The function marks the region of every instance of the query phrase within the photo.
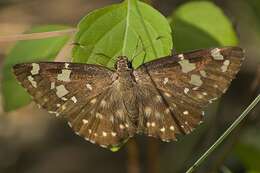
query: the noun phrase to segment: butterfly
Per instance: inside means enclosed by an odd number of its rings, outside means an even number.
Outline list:
[[[165,57],[145,63],[133,70],[131,62],[124,56],[118,57],[115,64],[115,71],[99,65],[63,62],[39,62],[18,64],[13,67],[14,73],[17,79],[39,105],[40,106],[59,117],[65,118],[76,133],[92,143],[111,149],[122,145],[128,138],[132,137],[136,134],[145,134],[166,141],[176,140],[176,136],[188,134],[193,131],[196,126],[202,122],[204,113],[203,112],[204,107],[218,98],[225,92],[239,70],[244,58],[244,51],[238,47],[225,47],[221,48],[215,48],[203,49],[176,55]]]

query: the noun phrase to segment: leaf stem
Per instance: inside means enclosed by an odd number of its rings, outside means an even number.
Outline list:
[[[27,34],[19,34],[3,36],[0,37],[0,42],[9,42],[14,41],[25,40],[42,39],[52,37],[54,37],[66,35],[71,35],[75,33],[76,31],[77,30],[73,28],[71,29],[59,30],[57,31],[43,32]]]
[[[157,57],[158,57],[157,51],[156,50],[153,44],[153,42],[150,34],[147,28],[143,17],[138,5],[138,0],[134,0],[137,12],[140,17],[140,19],[141,21],[147,36],[151,45],[153,52],[156,58]],[[145,60],[144,61],[145,63]]]
[[[200,166],[207,157],[223,142],[228,136],[241,122],[248,114],[258,103],[260,100],[260,93],[254,100],[244,111],[233,123],[219,138],[202,156],[185,172],[188,173],[192,173],[196,168]]]
[[[126,22],[124,40],[122,51],[122,53],[125,57],[126,55],[126,47],[127,43],[128,39],[127,41],[129,29],[130,15],[131,8],[131,4],[130,0],[127,0],[127,11]]]

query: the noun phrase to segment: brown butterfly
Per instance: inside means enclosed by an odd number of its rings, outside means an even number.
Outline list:
[[[176,140],[176,134],[189,134],[196,126],[202,122],[203,113],[202,109],[225,92],[239,70],[244,57],[244,53],[242,49],[238,47],[223,47],[225,48],[204,49],[159,59],[146,63],[135,69],[132,68],[131,63],[126,57],[122,56],[117,58],[114,71],[100,65],[83,64],[63,62],[48,62],[28,63],[18,64],[13,67],[15,75],[22,85],[32,95],[34,99],[41,107],[58,116],[66,118],[70,125],[76,133],[91,142],[101,146],[111,148],[120,146],[127,139],[133,136],[137,133],[143,133],[149,136],[159,138],[164,141]]]

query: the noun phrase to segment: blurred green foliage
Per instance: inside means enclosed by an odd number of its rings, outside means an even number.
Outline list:
[[[238,44],[238,39],[232,25],[230,21],[225,15],[221,9],[212,2],[202,1],[196,2],[190,2],[180,6],[180,7],[175,10],[170,20],[171,25],[173,29],[173,37],[174,47],[177,52],[182,52],[196,49],[213,47],[222,46],[234,46]]]
[[[65,45],[69,38],[68,36],[59,36],[61,37],[56,37],[43,39],[39,40],[31,40],[21,41],[17,42],[8,55],[5,59],[3,69],[3,81],[2,90],[4,102],[4,107],[6,111],[11,111],[19,108],[28,104],[31,100],[29,95],[17,82],[12,72],[12,66],[18,63],[26,62],[43,61],[52,61],[56,56],[59,52],[61,48]],[[47,26],[42,26],[33,28],[26,33],[32,33],[52,31],[68,28],[64,26],[52,25]]]
[[[239,142],[236,146],[235,149],[235,153],[239,159],[243,162],[247,169],[248,170],[252,170],[251,172],[259,173],[260,171],[260,144],[260,135],[258,129],[252,128],[248,128],[250,129],[245,130],[244,134],[241,137]]]

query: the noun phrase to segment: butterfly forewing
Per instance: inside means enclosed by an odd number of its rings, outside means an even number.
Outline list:
[[[136,133],[144,133],[148,135],[162,139],[164,141],[176,140],[176,134],[189,134],[202,120],[203,113],[202,109],[226,91],[231,81],[239,70],[244,56],[243,50],[237,47],[224,47],[226,48],[205,49],[163,58],[146,63],[135,70],[128,66],[129,62],[126,57],[119,57],[116,66],[116,71],[112,71],[104,67],[100,66],[87,64],[65,63],[52,62],[40,63],[27,63],[14,66],[14,72],[17,78],[32,96],[39,105],[57,116],[65,117],[75,132],[89,141],[110,148],[119,146]]]
[[[152,95],[147,97],[147,101],[142,103],[143,114],[142,115],[140,126],[144,128],[144,132],[152,136],[160,136],[161,139],[166,140],[171,140],[170,136],[165,134],[170,132],[187,134],[195,128],[195,126],[201,122],[203,113],[202,108],[217,98],[226,91],[231,81],[239,70],[244,56],[243,50],[236,47],[227,47],[225,48],[205,49],[177,55],[171,57],[167,57],[147,63],[138,68],[134,73],[140,88],[144,86],[154,91]],[[160,103],[158,101],[158,97],[162,97]],[[175,139],[174,134],[171,139]],[[157,126],[151,126],[155,124]]]
[[[110,147],[120,145],[120,143],[130,136],[131,129],[126,129],[125,125],[131,123],[125,118],[117,118],[113,108],[119,107],[117,110],[122,110],[123,114],[122,117],[125,116],[124,109],[120,103],[120,99],[116,93],[111,88],[112,81],[114,72],[100,66],[93,65],[57,62],[41,62],[39,63],[25,63],[14,66],[14,72],[18,80],[22,85],[32,96],[35,101],[41,106],[57,116],[65,117],[76,133],[82,136],[93,143],[96,143],[102,146]]]

